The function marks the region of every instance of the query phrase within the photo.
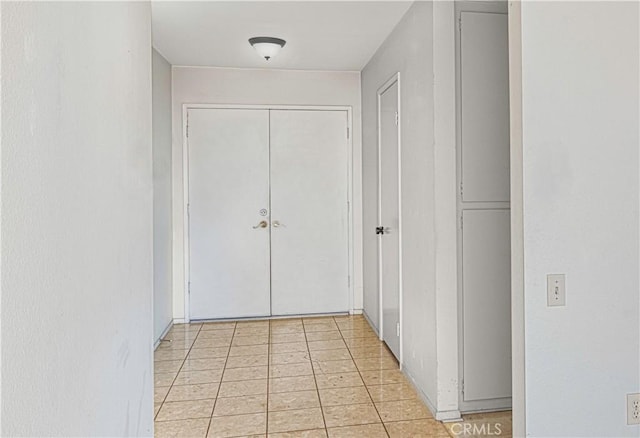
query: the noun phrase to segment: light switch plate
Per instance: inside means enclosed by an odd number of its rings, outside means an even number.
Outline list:
[[[548,306],[552,307],[559,306],[566,306],[566,299],[565,276],[564,274],[548,274],[547,277],[547,302]]]
[[[627,424],[630,425],[640,424],[640,392],[635,394],[627,394]]]

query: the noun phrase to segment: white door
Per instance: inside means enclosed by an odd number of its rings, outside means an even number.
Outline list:
[[[188,113],[189,241],[190,319],[205,319],[261,316],[270,315],[269,230],[268,226],[269,190],[269,110],[214,109],[190,109]],[[257,225],[264,220],[264,228]]]
[[[272,315],[278,315],[344,312],[349,310],[348,279],[348,168],[347,111],[271,110],[271,255],[271,275]]]
[[[399,268],[400,248],[399,196],[398,125],[398,82],[396,81],[381,94],[379,100],[379,121],[380,125],[379,158],[379,227],[377,231],[379,238],[379,260],[383,339],[395,356],[400,360],[400,272]]]

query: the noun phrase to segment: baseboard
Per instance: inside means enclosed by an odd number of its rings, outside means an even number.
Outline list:
[[[457,422],[462,421],[461,414],[459,410],[453,410],[449,411],[437,411],[435,417],[436,420],[446,423],[451,422]]]
[[[512,398],[500,398],[502,399],[483,400],[468,402],[460,402],[460,408],[461,412],[465,414],[469,414],[487,412],[498,412],[502,411],[511,410],[512,406]]]
[[[171,320],[160,336],[157,340],[155,340],[153,349],[156,350],[160,344],[161,340],[166,336],[169,331],[173,326],[174,322],[175,321]]]
[[[363,309],[353,309],[349,311],[350,316],[351,315],[358,315],[363,314]]]
[[[459,410],[438,411],[427,395],[418,387],[414,378],[410,371],[404,365],[401,371],[407,378],[407,379],[417,393],[419,397],[425,404],[435,419],[444,422],[454,422],[462,420],[461,414]]]
[[[379,338],[380,338],[380,334],[378,329],[372,322],[366,311],[362,310],[362,314],[372,329],[378,337]]]
[[[173,320],[173,324],[183,324],[187,323],[185,318],[174,318]]]

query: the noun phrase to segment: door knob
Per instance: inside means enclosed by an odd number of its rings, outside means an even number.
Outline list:
[[[267,221],[263,220],[262,219],[257,225],[252,227],[253,229],[262,228],[266,228],[268,225]]]
[[[280,227],[282,225],[278,222],[280,221],[273,221],[272,224],[273,227],[276,228]]]

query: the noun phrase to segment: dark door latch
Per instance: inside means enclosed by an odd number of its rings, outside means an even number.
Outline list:
[[[384,234],[384,227],[376,227],[376,235]]]

